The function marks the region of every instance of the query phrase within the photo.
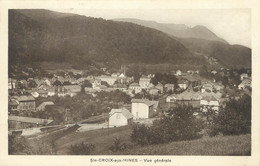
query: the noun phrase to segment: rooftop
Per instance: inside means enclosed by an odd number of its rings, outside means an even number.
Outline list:
[[[51,123],[52,121],[53,123],[53,120],[45,119],[33,118],[29,117],[13,116],[8,116],[8,120],[17,121],[19,122],[30,123],[45,125],[47,125]]]
[[[123,108],[119,109],[112,109],[110,113],[109,112],[110,116],[111,116],[116,113],[122,113],[125,118],[128,119],[129,119],[133,118],[133,116],[126,108]]]

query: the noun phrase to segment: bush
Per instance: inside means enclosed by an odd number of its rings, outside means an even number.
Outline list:
[[[226,103],[224,108],[220,110],[218,115],[213,118],[213,124],[211,130],[211,135],[215,135],[221,133],[224,135],[236,135],[250,133],[251,131],[251,98],[249,95],[245,95],[236,100],[237,99],[232,99]]]
[[[88,155],[92,154],[95,150],[95,148],[96,148],[94,144],[86,144],[82,142],[83,143],[72,145],[71,144],[70,150],[70,154],[75,155]]]
[[[197,119],[193,116],[194,110],[192,106],[188,105],[178,105],[177,107],[173,108],[170,109],[167,116],[164,116],[158,120],[154,121],[152,126],[150,127],[143,125],[134,125],[131,137],[131,140],[142,146],[150,144],[155,144],[166,143],[174,141],[190,140],[195,139],[201,137],[199,133],[203,126],[203,122]]]
[[[119,151],[125,150],[127,147],[127,146],[124,142],[123,144],[121,138],[116,137],[115,139],[114,137],[113,143],[111,147],[109,149],[114,152]]]

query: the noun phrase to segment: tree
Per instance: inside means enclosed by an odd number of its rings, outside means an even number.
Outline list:
[[[201,76],[207,78],[209,75],[208,70],[206,65],[204,65],[200,68],[199,72]]]
[[[61,86],[62,84],[59,80],[55,80],[57,81],[54,81],[53,86]]]
[[[101,81],[101,85],[105,85],[107,87],[111,86],[105,81]]]
[[[224,86],[225,88],[227,86],[229,82],[228,77],[224,76],[222,79],[222,83]]]
[[[88,80],[84,80],[82,84],[83,87],[92,87],[92,85],[90,81]]]
[[[70,81],[65,81],[64,80],[63,85],[72,85]]]
[[[28,84],[28,87],[33,88],[37,87],[37,84],[34,80],[30,80]]]
[[[133,126],[133,128],[131,138],[132,141],[137,143],[141,145],[166,143],[173,141],[190,140],[195,139],[200,137],[202,136],[198,133],[202,130],[203,125],[202,121],[195,119],[197,118],[193,115],[194,111],[194,108],[190,105],[186,105],[182,104],[168,110],[168,115],[162,117],[158,120],[154,121],[152,126],[150,127],[143,125],[137,125]]]
[[[225,107],[224,108],[220,110],[218,115],[214,117],[213,122],[213,124],[211,130],[212,135],[217,135],[215,134],[221,133],[224,135],[236,135],[250,133],[251,131],[251,98],[249,95],[245,95],[236,100],[237,99],[232,99],[229,101],[225,103]]]
[[[72,145],[71,144],[70,150],[70,154],[75,155],[88,155],[92,154],[95,150],[96,146],[93,144],[88,144],[81,142],[83,143]]]
[[[109,149],[115,152],[118,151],[124,150],[126,148],[126,144],[124,143],[122,143],[122,141],[120,137],[115,137],[113,140],[113,142],[112,147],[111,145]]]

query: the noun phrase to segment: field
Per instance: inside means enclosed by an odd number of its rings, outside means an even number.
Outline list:
[[[229,136],[221,136],[209,138],[210,137],[204,137],[200,139],[189,141],[172,142],[167,144],[155,145],[146,146],[142,147],[131,142],[130,136],[131,134],[131,126],[126,126],[122,127],[106,129],[106,128],[83,132],[76,132],[71,129],[66,130],[61,133],[47,136],[40,139],[42,141],[51,141],[55,140],[56,148],[56,153],[59,155],[65,155],[70,154],[69,150],[70,146],[84,142],[84,143],[88,143],[95,144],[96,148],[93,154],[96,155],[237,155],[235,156],[244,155],[251,155],[251,135]],[[120,138],[120,142],[125,144],[129,147],[123,151],[112,152],[109,148],[113,145],[114,138]],[[34,140],[34,145],[39,140]],[[61,137],[57,136],[60,135]]]
[[[243,155],[248,156],[246,155],[251,155],[251,135],[241,135],[239,136],[228,136],[222,137],[204,138],[196,140],[190,141],[186,141],[174,142],[166,144],[160,145],[154,145],[145,147],[141,147],[129,150],[122,153],[122,154],[127,155],[212,155],[216,156],[221,155],[225,155],[238,156]]]

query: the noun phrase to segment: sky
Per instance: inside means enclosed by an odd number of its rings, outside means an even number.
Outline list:
[[[241,9],[184,9],[120,9],[96,9],[92,8],[88,9],[72,9],[57,9],[59,10],[52,9],[55,11],[78,14],[93,17],[100,17],[104,19],[125,18],[133,18],[137,19],[155,21],[159,23],[165,23],[184,24],[191,27],[198,25],[204,25],[218,36],[222,38],[231,44],[238,44],[246,46],[251,48],[251,10],[243,8]]]

